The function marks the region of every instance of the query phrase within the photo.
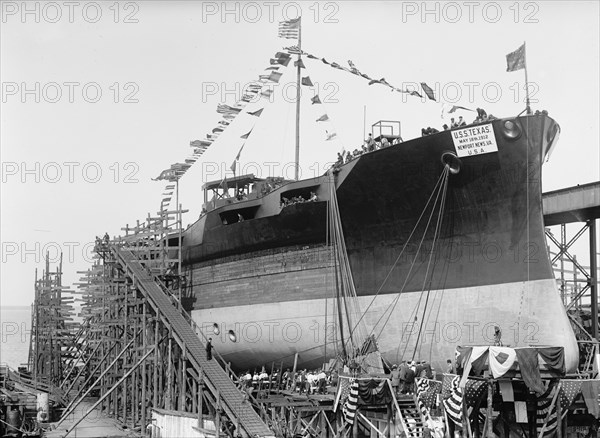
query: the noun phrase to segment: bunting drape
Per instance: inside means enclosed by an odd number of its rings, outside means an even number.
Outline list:
[[[174,163],[169,168],[162,171],[154,181],[165,180],[169,182],[177,182],[220,136],[239,115],[244,113],[244,110],[248,103],[255,101],[261,97],[269,97],[273,91],[263,89],[266,85],[279,82],[282,73],[274,70],[282,66],[287,67],[292,57],[286,52],[278,52],[270,60],[270,65],[266,69],[269,73],[264,75],[260,75],[258,81],[249,85],[239,101],[232,106],[222,103],[218,104],[216,112],[223,117],[204,139],[191,141],[190,146],[192,150],[191,156],[187,157],[182,163]],[[170,204],[172,192],[166,186],[161,203],[161,210],[166,210]],[[255,117],[260,117],[264,109],[263,107],[252,112],[245,113]],[[256,122],[255,120],[251,130],[239,138],[248,139]],[[241,149],[234,161],[233,168],[241,153]]]
[[[374,78],[365,73],[361,73],[356,67],[354,63],[350,60],[347,61],[350,68],[341,65],[335,62],[328,62],[325,58],[321,58],[300,49],[296,46],[292,46],[285,48],[290,54],[300,54],[305,55],[309,59],[319,60],[323,63],[336,69],[345,71],[368,80],[368,85],[380,84],[388,87],[393,91],[404,93],[419,97],[423,96],[415,89],[409,89],[407,88],[403,89],[396,87],[385,80],[385,78],[377,79]],[[420,82],[421,89],[430,100],[437,101],[434,94],[433,89],[424,82]],[[304,83],[305,78],[302,79],[303,85],[309,85]]]

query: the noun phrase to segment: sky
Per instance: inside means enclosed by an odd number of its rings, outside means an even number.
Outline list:
[[[121,235],[123,228],[158,212],[165,183],[151,181],[174,162],[181,162],[190,155],[189,141],[205,138],[222,118],[215,110],[219,103],[235,104],[244,86],[257,80],[275,54],[296,41],[277,37],[278,22],[302,16],[302,50],[346,67],[350,59],[359,70],[404,90],[425,82],[435,90],[436,101],[409,96],[306,57],[302,76],[310,76],[315,88],[302,88],[301,161],[302,178],[322,174],[339,150],[357,148],[377,120],[400,120],[403,140],[418,136],[423,126],[442,127],[442,110],[452,105],[484,109],[498,117],[517,115],[524,109],[524,71],[506,72],[506,55],[526,42],[527,68],[532,109],[545,109],[561,126],[560,143],[542,170],[544,192],[599,180],[599,3],[594,1],[490,2],[176,2],[3,2],[0,35],[0,77],[2,85],[0,132],[2,171],[0,228],[2,244],[0,305],[28,305],[33,299],[35,271],[42,272],[46,252],[54,263],[63,252],[63,284],[74,284],[91,262],[91,247],[96,235]],[[270,98],[250,103],[247,108],[265,109],[259,120],[240,115],[180,180],[180,202],[189,212],[184,215],[184,226],[196,220],[202,208],[202,182],[222,179],[245,140],[239,137],[255,126],[240,155],[240,172],[260,175],[293,177],[295,69],[289,64]],[[323,106],[309,104],[314,93],[320,94]],[[338,135],[336,141],[325,141],[325,129]],[[330,122],[315,122],[325,111]],[[470,121],[474,113],[456,112]]]

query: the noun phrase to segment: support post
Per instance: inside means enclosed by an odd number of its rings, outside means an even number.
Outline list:
[[[597,263],[596,232],[596,220],[592,219],[588,223],[590,254],[590,282],[591,304],[591,317],[592,321],[591,334],[598,341],[598,280],[597,273],[598,267]]]
[[[494,382],[491,380],[488,381],[487,404],[487,410],[486,415],[487,419],[486,422],[487,426],[487,430],[486,437],[490,438],[494,436],[493,430],[492,417],[493,410],[492,406],[493,402],[493,388]]]
[[[203,371],[201,368],[199,372],[198,385],[198,389],[197,393],[198,397],[198,428],[203,428],[204,426],[202,413],[203,411],[203,384],[204,386],[203,377]]]

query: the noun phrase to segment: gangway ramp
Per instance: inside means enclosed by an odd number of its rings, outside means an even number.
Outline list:
[[[148,301],[167,326],[172,328],[173,336],[182,349],[186,351],[189,360],[194,366],[198,372],[202,370],[208,389],[222,400],[222,406],[229,418],[240,426],[249,437],[275,437],[273,433],[256,412],[247,398],[235,385],[226,372],[216,360],[207,360],[205,347],[192,327],[174,306],[169,298],[142,264],[131,251],[111,245],[111,250],[127,275],[131,277],[135,285]]]

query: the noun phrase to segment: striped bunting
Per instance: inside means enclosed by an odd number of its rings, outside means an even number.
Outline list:
[[[353,424],[355,419],[358,402],[358,391],[359,385],[357,379],[350,379],[350,388],[348,396],[342,410],[343,415],[345,422],[351,425]]]
[[[451,392],[450,397],[444,400],[443,403],[445,409],[448,416],[457,426],[462,427],[462,414],[463,392],[459,385],[460,381],[460,376],[456,376],[451,383]]]
[[[417,404],[420,411],[425,421],[429,421],[431,417],[430,418],[430,413],[424,401],[424,399],[430,391],[431,387],[428,379],[422,378],[417,378],[416,381],[416,388]]]
[[[233,106],[222,103],[217,104],[217,113],[222,115],[222,120],[212,129],[211,133],[205,135],[205,138],[191,141],[192,154],[185,159],[184,163],[175,163],[168,169],[163,170],[159,176],[152,180],[165,180],[169,182],[177,182],[220,136],[235,118],[242,113],[248,103],[252,101],[260,92],[262,97],[269,97],[273,90],[264,90],[264,84],[260,80],[272,82],[278,82],[282,75],[282,73],[270,70],[268,75],[260,75],[258,83],[252,83],[244,88],[244,93],[240,100]],[[291,58],[288,53],[281,52],[277,52],[271,60],[271,64],[278,64],[287,66]],[[161,204],[161,210],[166,210],[170,203],[172,198],[167,195],[170,186],[166,186],[164,192]],[[292,32],[297,24],[296,33],[299,29],[299,18],[294,25],[295,20],[291,20],[283,23],[283,27],[286,32]],[[264,108],[255,111],[246,113],[254,116],[259,117]]]
[[[537,409],[536,424],[538,437],[543,428],[544,430],[543,437],[549,437],[554,435],[556,431],[558,420],[556,405],[556,392],[560,391],[559,384],[554,384],[550,383],[547,390],[537,399]],[[562,410],[562,419],[564,419],[568,411],[566,408]],[[544,427],[544,423],[546,423],[545,428]]]

